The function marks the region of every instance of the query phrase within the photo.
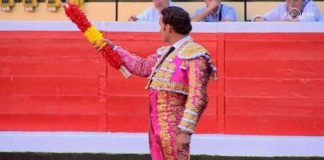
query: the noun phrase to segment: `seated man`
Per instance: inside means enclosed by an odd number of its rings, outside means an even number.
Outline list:
[[[132,21],[149,22],[158,22],[160,18],[161,11],[165,8],[166,8],[170,6],[177,6],[172,1],[168,0],[153,0],[154,6],[151,7],[145,10],[144,12],[137,16],[132,15],[128,20],[128,21]]]
[[[199,21],[208,22],[229,21],[236,21],[236,13],[234,8],[224,4],[221,4],[220,0],[205,0],[206,5],[207,6],[196,10],[194,17],[192,17],[192,21],[195,22],[201,22]]]
[[[316,5],[312,0],[286,0],[286,3],[282,3],[280,4],[275,8],[271,11],[262,16],[257,16],[252,19],[252,21],[288,21],[309,22],[314,22],[318,21],[320,17],[320,13],[317,6]]]

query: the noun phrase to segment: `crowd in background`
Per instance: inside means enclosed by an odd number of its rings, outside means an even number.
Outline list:
[[[277,6],[267,13],[263,15],[255,15],[252,19],[252,21],[259,22],[287,21],[294,22],[311,22],[324,21],[324,15],[320,15],[320,12],[316,4],[311,0],[285,0],[285,2],[279,3]],[[216,22],[225,21],[229,22],[232,21],[236,21],[236,12],[234,8],[228,5],[222,4],[220,0],[204,0],[207,6],[200,8],[198,8],[195,13],[190,19],[194,22]],[[147,9],[142,13],[136,16],[132,15],[127,21],[146,21],[155,22],[159,21],[161,10],[170,6],[177,6],[175,3],[169,0],[152,0],[155,5]]]

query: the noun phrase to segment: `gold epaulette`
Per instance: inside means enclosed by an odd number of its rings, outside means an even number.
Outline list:
[[[179,52],[178,57],[182,59],[194,59],[201,56],[208,56],[209,58],[209,54],[207,50],[202,46],[196,43],[192,42],[193,43],[189,43]]]

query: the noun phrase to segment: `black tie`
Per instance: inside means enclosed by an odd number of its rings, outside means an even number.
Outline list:
[[[163,62],[169,55],[171,53],[175,50],[175,47],[171,46],[173,47],[170,47],[170,48],[163,58],[160,62],[156,68],[156,71],[158,69]],[[152,77],[153,77],[155,73],[154,73]]]
[[[169,51],[166,53],[167,55],[171,53],[175,50],[175,47],[173,46],[171,47],[170,47]]]
[[[163,58],[157,66],[154,71],[154,72],[151,77],[153,78],[156,73],[157,70],[161,65],[165,59],[167,57],[169,57],[167,56],[175,50],[175,47],[171,46],[173,47],[170,47],[170,48]],[[151,79],[148,86],[149,87],[152,81],[152,79]]]
[[[169,57],[167,56],[175,50],[175,47],[171,46],[173,47],[170,47],[170,48],[163,58],[160,62],[161,62],[157,68],[162,64],[166,57]]]

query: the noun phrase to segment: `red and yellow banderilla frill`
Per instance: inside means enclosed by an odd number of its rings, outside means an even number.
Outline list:
[[[89,21],[83,12],[75,5],[70,3],[71,4],[65,4],[63,5],[66,15],[70,18],[72,22],[76,24],[78,28],[82,31],[84,35],[90,43],[94,45],[99,48],[98,50],[102,53],[103,57],[105,57],[108,61],[111,66],[117,69],[122,73],[125,78],[131,77],[131,73],[125,68],[124,63],[121,59],[121,57],[112,49],[110,45],[107,45],[107,43],[104,39],[103,34],[98,31]]]

